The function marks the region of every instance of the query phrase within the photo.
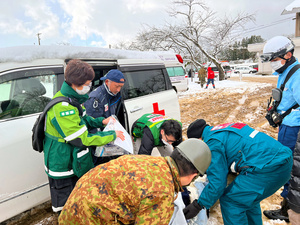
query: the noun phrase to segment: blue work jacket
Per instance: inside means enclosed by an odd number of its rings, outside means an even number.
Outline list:
[[[292,153],[290,149],[266,134],[258,131],[242,123],[229,123],[221,125],[205,127],[202,136],[203,141],[209,146],[212,156],[211,163],[207,171],[207,177],[209,182],[202,192],[198,200],[199,204],[209,209],[222,195],[227,185],[227,177],[231,166],[234,167],[235,171],[239,171],[239,175],[246,174],[256,169],[262,169],[266,166],[279,165],[283,164],[285,160],[291,157]]]
[[[278,113],[282,114],[286,111],[292,107],[297,103],[300,105],[300,69],[298,69],[290,78],[286,84],[285,85],[282,95],[282,99],[278,107],[277,108]],[[288,115],[284,118],[282,124],[289,126],[300,126],[300,109],[298,106],[298,108],[294,110]],[[283,73],[279,74],[276,72],[273,74],[280,76],[278,77],[277,88],[280,88],[281,85],[284,81],[288,73],[295,65],[299,64],[298,60],[296,60],[293,64],[288,67]]]
[[[103,84],[89,94],[89,98],[84,104],[87,114],[95,118],[102,117],[106,118],[116,114],[116,112],[117,108],[121,101],[121,96],[120,92],[114,96],[110,95],[107,91],[103,82]]]

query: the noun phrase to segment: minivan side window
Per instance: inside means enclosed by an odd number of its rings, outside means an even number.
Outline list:
[[[57,74],[52,70],[38,69],[33,70],[25,70],[9,73],[1,76],[0,85],[0,120],[22,116],[31,114],[41,112],[57,91]]]
[[[185,71],[183,67],[174,67],[175,74],[178,76],[184,76],[185,75]]]
[[[183,67],[177,66],[179,67],[168,67],[166,68],[169,76],[171,77],[178,76],[184,76],[185,74],[185,69],[184,71]]]
[[[174,77],[175,76],[175,72],[173,67],[168,67],[167,69],[166,67],[169,77]]]
[[[164,75],[162,69],[152,69],[154,70],[132,71],[124,72],[125,79],[126,81],[124,86],[122,89],[122,93],[124,100],[138,97],[166,90],[166,84]]]

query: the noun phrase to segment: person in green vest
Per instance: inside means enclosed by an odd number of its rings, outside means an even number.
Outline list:
[[[124,141],[125,138],[123,132],[119,131],[97,132],[93,134],[88,132],[88,128],[93,128],[104,127],[108,122],[110,118],[105,118],[101,117],[95,118],[87,115],[84,106],[82,106],[83,114],[79,113],[78,108],[66,102],[61,102],[54,105],[47,113],[45,128],[44,151],[45,172],[48,175],[53,212],[60,212],[79,178],[84,173],[94,167],[89,146],[101,146],[115,140],[117,137]],[[95,76],[93,68],[87,63],[77,59],[73,59],[68,62],[64,76],[65,80],[59,92],[57,92],[53,98],[64,96],[72,100],[81,104],[89,98],[88,93],[91,86],[91,82]],[[79,168],[77,165],[75,162],[79,162]]]
[[[153,148],[156,147],[159,151],[161,156],[169,156],[172,152],[174,147],[181,143],[182,139],[182,125],[180,121],[175,120],[163,115],[157,114],[150,114],[145,114],[136,121],[134,123],[132,126],[132,134],[134,142],[134,154],[140,154],[151,155]]]

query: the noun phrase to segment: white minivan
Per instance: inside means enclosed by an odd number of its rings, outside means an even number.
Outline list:
[[[171,81],[173,88],[178,92],[187,91],[188,89],[188,77],[186,72],[183,66],[183,60],[181,56],[181,55],[170,52],[154,52],[152,53],[156,53],[159,57],[164,63]]]
[[[18,214],[50,199],[50,194],[47,177],[44,171],[43,154],[33,150],[31,143],[32,128],[36,118],[57,91],[59,91],[64,80],[64,72],[66,65],[71,58],[77,58],[85,61],[92,65],[96,75],[93,81],[93,88],[101,85],[100,78],[111,69],[120,69],[124,74],[126,81],[121,93],[124,100],[117,114],[119,120],[129,133],[132,123],[145,113],[164,113],[174,119],[180,120],[180,110],[177,95],[173,88],[164,63],[161,59],[150,57],[142,52],[84,47],[62,46],[25,46],[0,49],[0,160],[0,178],[1,182],[0,189],[0,223]]]
[[[241,74],[247,74],[256,73],[257,71],[257,70],[249,66],[236,66],[234,72],[234,73]]]

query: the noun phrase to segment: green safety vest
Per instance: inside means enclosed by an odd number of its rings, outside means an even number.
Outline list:
[[[132,129],[132,135],[137,138],[142,138],[143,136],[143,131],[146,126],[149,128],[154,138],[154,144],[155,146],[159,146],[161,145],[160,140],[160,128],[163,123],[167,120],[168,120],[172,119],[167,116],[164,116],[159,114],[155,114],[147,113],[149,114],[145,114],[141,117],[133,124]]]

